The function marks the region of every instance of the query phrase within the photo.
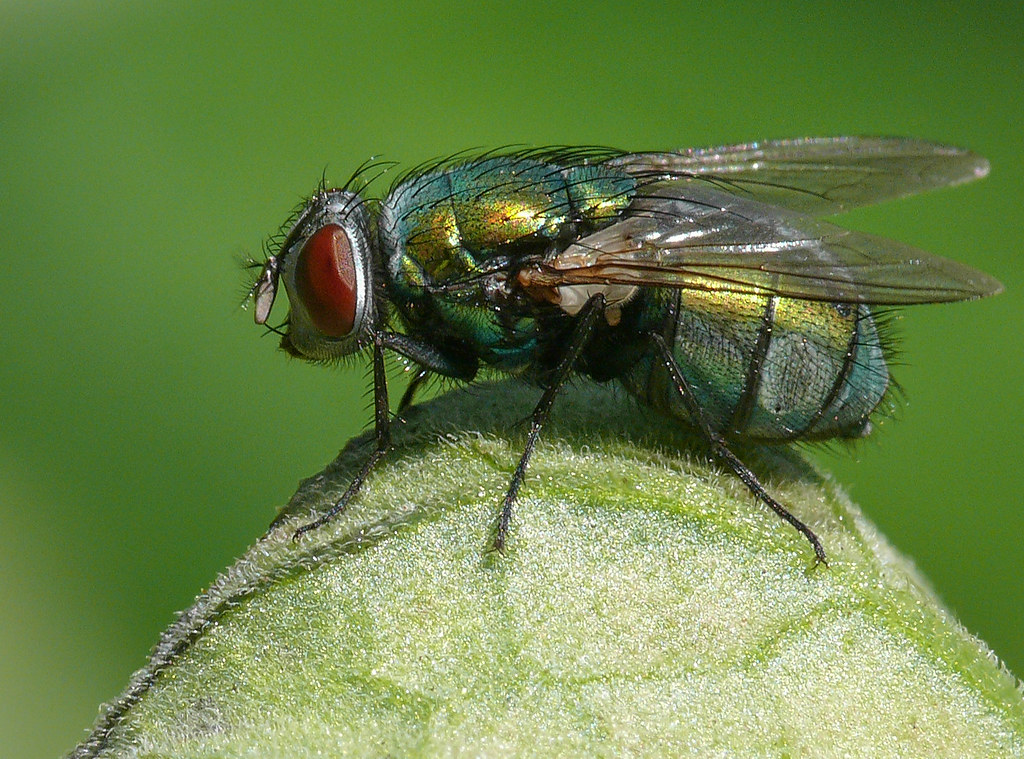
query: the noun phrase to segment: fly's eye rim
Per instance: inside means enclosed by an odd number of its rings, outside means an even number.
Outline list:
[[[313,197],[287,236],[278,258],[280,272],[289,301],[288,338],[297,354],[311,360],[332,360],[352,354],[364,347],[374,328],[375,303],[374,274],[375,238],[371,236],[370,213],[357,193],[344,190],[328,190]],[[297,274],[300,253],[309,240],[326,226],[338,226],[346,237],[355,275],[355,302],[354,317],[348,335],[332,336],[318,329],[302,300]]]

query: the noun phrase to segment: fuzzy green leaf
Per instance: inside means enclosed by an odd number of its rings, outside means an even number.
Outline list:
[[[75,756],[261,757],[366,756],[1024,756],[1024,702],[1015,680],[984,645],[960,627],[911,568],[833,485],[791,450],[740,450],[775,495],[822,537],[831,565],[816,567],[807,541],[753,499],[738,480],[708,464],[686,429],[604,389],[588,386],[564,394],[531,464],[505,555],[488,552],[496,513],[525,436],[524,423],[538,394],[511,382],[454,392],[410,412],[407,424],[396,426],[396,448],[345,515],[296,542],[291,531],[337,498],[373,445],[368,435],[353,442],[325,472],[303,483],[278,525],[214,583],[161,639],[149,664],[110,708]]]

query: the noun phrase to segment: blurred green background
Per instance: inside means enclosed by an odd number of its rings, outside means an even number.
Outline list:
[[[1024,6],[1016,2],[935,6],[931,4],[732,3],[712,11],[664,3],[341,3],[317,8],[287,3],[8,2],[0,8],[0,261],[0,394],[0,728],[6,756],[57,756],[83,738],[102,701],[116,697],[164,628],[215,575],[259,535],[301,477],[315,472],[370,420],[364,368],[327,369],[287,360],[238,307],[242,290],[237,257],[253,253],[322,174],[338,183],[371,154],[412,164],[469,147],[571,143],[657,149],[803,135],[890,134],[926,137],[971,147],[992,160],[993,174],[983,182],[850,214],[842,222],[984,268],[1005,282],[1007,293],[985,302],[909,309],[898,323],[906,365],[896,373],[908,396],[897,424],[884,419],[872,440],[819,455],[892,542],[913,558],[967,627],[985,639],[1017,675],[1024,674],[1024,534],[1021,395],[1024,276],[1021,272]]]

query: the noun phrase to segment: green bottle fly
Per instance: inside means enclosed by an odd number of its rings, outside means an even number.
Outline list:
[[[281,335],[284,350],[315,362],[373,350],[377,447],[344,496],[322,517],[298,529],[297,535],[320,526],[344,509],[391,445],[384,350],[397,352],[420,367],[399,408],[411,403],[417,388],[432,374],[468,382],[482,365],[520,377],[543,388],[521,459],[508,486],[493,542],[501,550],[529,459],[557,393],[574,374],[621,383],[635,398],[699,430],[714,456],[736,473],[753,494],[809,539],[820,562],[826,555],[816,535],[771,496],[729,446],[736,442],[778,443],[864,436],[891,383],[885,345],[874,307],[966,300],[998,293],[1002,285],[981,272],[898,243],[822,222],[821,216],[985,176],[988,162],[970,151],[912,139],[838,137],[778,141],[668,153],[631,153],[585,148],[505,152],[444,162],[403,177],[382,200],[366,199],[357,177],[344,188],[319,190],[303,207],[276,253],[268,257],[252,290],[257,323],[266,324],[281,279],[291,307]]]

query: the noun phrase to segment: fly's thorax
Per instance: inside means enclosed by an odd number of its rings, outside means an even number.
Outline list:
[[[395,218],[396,208],[385,201],[379,219],[380,248],[384,253],[386,284],[389,299],[408,334],[440,346],[456,346],[460,352],[472,354],[483,361],[509,371],[516,371],[529,363],[535,339],[536,326],[529,311],[518,304],[508,284],[506,259],[496,254],[489,257],[474,255],[458,246],[446,261],[440,254],[440,246],[403,234],[407,227]]]
[[[379,231],[390,296],[409,329],[474,347],[482,360],[504,368],[526,362],[536,342],[536,310],[548,307],[543,298],[524,293],[513,277],[521,261],[551,257],[582,232],[613,221],[629,201],[634,180],[600,165],[562,167],[532,158],[512,155],[485,159],[412,178],[398,185],[381,204]]]
[[[277,264],[289,301],[287,329],[282,339],[282,347],[291,354],[311,360],[331,360],[353,353],[364,345],[374,326],[375,302],[373,276],[375,242],[370,233],[370,219],[362,200],[350,191],[332,190],[319,193],[309,201],[285,239]]]
[[[890,384],[883,340],[866,305],[838,304],[717,291],[656,291],[648,292],[645,320],[652,329],[659,329],[670,345],[698,405],[715,431],[732,438],[762,441],[810,440],[866,435],[868,417],[881,402]],[[678,392],[656,355],[648,355],[623,378],[624,384],[644,401],[681,418],[689,418]]]
[[[530,157],[512,155],[489,158],[414,177],[399,184],[382,203],[380,227],[391,275],[409,286],[444,285],[474,277],[496,256],[512,260],[553,254],[582,234],[613,222],[630,201],[636,188],[633,178],[600,164],[563,167]]]

